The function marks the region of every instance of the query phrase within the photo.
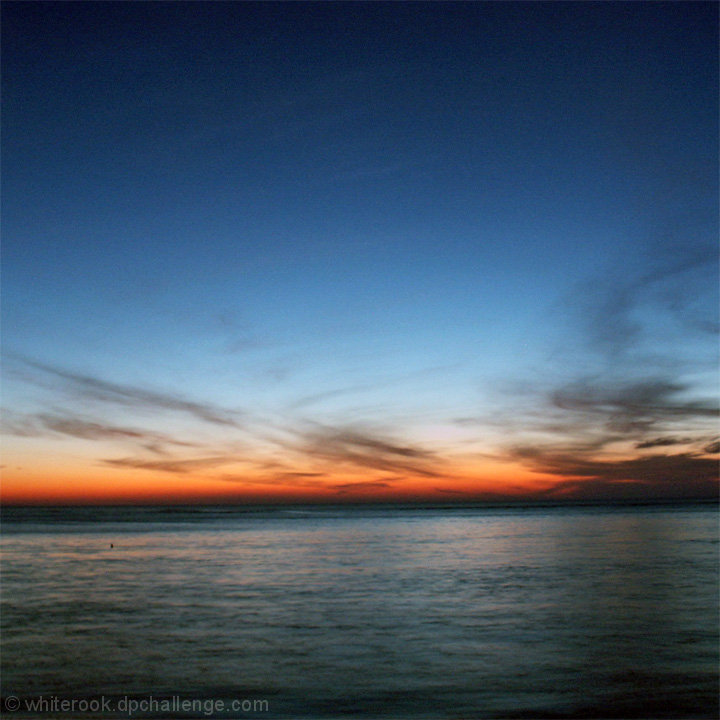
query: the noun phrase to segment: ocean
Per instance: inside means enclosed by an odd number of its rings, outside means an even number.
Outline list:
[[[3,508],[1,537],[1,672],[3,717],[184,718],[453,718],[714,718],[718,717],[719,616],[718,506],[467,507],[151,507]]]

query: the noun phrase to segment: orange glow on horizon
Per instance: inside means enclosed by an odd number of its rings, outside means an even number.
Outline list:
[[[45,453],[31,452],[31,446],[17,442],[12,457],[6,452],[6,463],[0,483],[0,502],[7,505],[159,504],[408,503],[418,502],[439,503],[536,501],[560,501],[582,499],[632,499],[712,497],[717,491],[717,480],[686,481],[675,494],[666,490],[667,484],[649,482],[647,471],[635,479],[618,474],[608,481],[563,473],[553,474],[533,469],[522,462],[484,454],[445,456],[432,465],[418,463],[417,471],[403,457],[396,467],[386,467],[382,456],[367,459],[367,466],[359,464],[352,455],[335,462],[323,457],[263,456],[248,454],[241,458],[207,455],[199,459],[151,459],[134,466],[66,452],[70,445],[48,448]],[[630,453],[627,461],[616,458],[618,468],[626,462],[632,471],[634,458]]]
[[[517,465],[487,463],[481,467],[454,468],[454,472],[444,477],[417,475],[400,478],[384,477],[376,472],[359,473],[340,470],[325,474],[315,482],[307,482],[301,472],[296,481],[279,474],[277,480],[267,476],[258,477],[248,472],[246,481],[223,478],[222,474],[178,473],[96,467],[16,469],[4,471],[0,488],[0,500],[5,504],[136,504],[251,503],[281,503],[414,502],[456,502],[498,498],[516,498],[520,500],[554,484],[558,479],[535,474]]]

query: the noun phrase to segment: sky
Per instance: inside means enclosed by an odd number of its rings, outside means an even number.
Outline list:
[[[692,2],[244,3],[64,3],[2,2],[2,498],[5,503],[432,502],[695,499],[718,495],[718,4]]]

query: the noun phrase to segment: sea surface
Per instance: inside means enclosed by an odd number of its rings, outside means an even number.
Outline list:
[[[2,514],[1,669],[3,717],[110,717],[387,718],[712,718],[718,717],[718,511],[714,506],[457,507],[4,508]]]

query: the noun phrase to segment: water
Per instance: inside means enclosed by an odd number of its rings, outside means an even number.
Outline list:
[[[132,717],[379,718],[715,718],[718,713],[718,526],[716,507],[470,508],[254,508],[140,508],[4,509],[2,532],[2,694],[5,700],[109,698],[112,703],[158,699],[177,704],[136,709]],[[31,712],[25,703],[14,716],[129,717],[116,706],[95,713]],[[178,709],[179,700],[210,701],[187,712]]]

